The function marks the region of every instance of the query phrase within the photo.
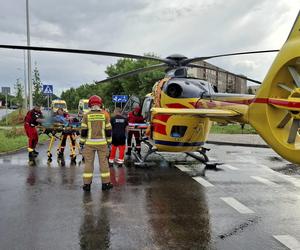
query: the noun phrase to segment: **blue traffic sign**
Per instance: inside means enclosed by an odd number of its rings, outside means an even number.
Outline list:
[[[54,94],[53,93],[53,85],[43,85],[43,94],[50,95]]]
[[[113,95],[112,97],[112,101],[118,103],[126,103],[128,100],[128,95]]]

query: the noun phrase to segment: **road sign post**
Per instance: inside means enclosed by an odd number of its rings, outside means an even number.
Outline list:
[[[48,107],[47,107],[49,111],[50,105],[50,96],[52,96],[53,92],[53,85],[43,85],[43,94],[46,95],[47,95],[47,103]]]

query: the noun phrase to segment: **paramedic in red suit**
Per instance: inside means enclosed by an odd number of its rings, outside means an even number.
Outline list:
[[[38,142],[38,133],[36,127],[41,121],[42,123],[42,113],[40,107],[40,105],[35,105],[33,109],[27,112],[26,116],[24,120],[24,127],[26,134],[28,138],[28,144],[29,160],[31,160],[35,158],[38,154],[38,153],[35,149]]]
[[[132,145],[132,139],[133,135],[134,135],[136,143],[136,149],[138,154],[142,153],[141,152],[141,133],[139,129],[129,129],[128,134],[127,143],[128,149],[126,155],[131,155]],[[144,123],[144,119],[142,115],[141,114],[141,108],[138,106],[134,108],[133,111],[128,114],[128,123]]]

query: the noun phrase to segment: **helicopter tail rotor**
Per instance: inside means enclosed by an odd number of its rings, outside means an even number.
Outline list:
[[[253,102],[250,106],[248,115],[250,124],[254,127],[269,145],[279,154],[290,161],[295,163],[300,164],[300,77],[300,49],[299,45],[300,41],[300,12],[287,40],[275,59],[256,96]]]

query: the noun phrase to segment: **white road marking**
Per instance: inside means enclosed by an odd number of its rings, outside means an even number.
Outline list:
[[[260,166],[264,168],[268,171],[271,172],[277,176],[281,178],[286,180],[287,181],[291,182],[294,186],[299,187],[300,187],[300,179],[298,179],[294,177],[279,173],[273,170],[267,166],[261,164]]]
[[[300,248],[300,243],[293,237],[289,235],[273,235],[273,237],[285,246],[291,250],[299,250]]]
[[[230,206],[236,210],[240,213],[242,214],[246,214],[255,213],[255,212],[244,205],[235,199],[236,198],[230,197],[223,197],[219,198],[221,199],[225,202]]]
[[[197,176],[199,177],[194,177],[192,178],[203,186],[206,187],[211,187],[215,186],[201,177]]]
[[[256,180],[257,180],[257,181],[272,187],[279,187],[279,185],[267,179],[257,176],[251,176],[251,178],[252,178]]]
[[[175,165],[177,168],[183,172],[188,172],[192,171],[192,170],[183,165]]]
[[[222,165],[231,170],[239,170],[239,168],[232,166],[228,164],[226,164]]]

